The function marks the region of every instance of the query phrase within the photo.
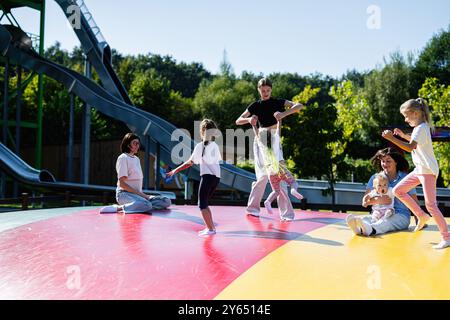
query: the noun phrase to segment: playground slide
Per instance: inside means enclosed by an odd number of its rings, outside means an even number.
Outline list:
[[[178,128],[168,122],[152,114],[132,106],[113,96],[97,84],[78,73],[48,60],[31,51],[15,46],[7,29],[0,25],[0,54],[30,70],[47,75],[65,85],[69,92],[76,94],[84,101],[104,114],[113,118],[124,122],[135,129],[136,133],[142,136],[149,136],[154,145],[159,142],[161,153],[161,160],[173,167],[177,165],[182,160],[179,154],[170,155],[173,147],[181,143],[183,147],[191,150],[195,142],[188,136],[183,136],[182,141],[172,141],[172,132]],[[252,183],[255,179],[255,175],[249,172],[228,164],[221,164],[222,172],[221,185],[249,193]],[[199,176],[198,168],[192,167],[187,173],[190,178],[198,180]]]
[[[62,10],[68,19],[74,26],[74,30],[82,45],[89,60],[97,72],[104,87],[109,93],[125,102],[132,107],[132,103],[125,88],[112,67],[112,58],[111,49],[101,33],[100,29],[96,24],[91,14],[88,10],[83,0],[55,0]]]
[[[44,182],[55,182],[56,180],[51,173],[45,170],[37,170],[33,168],[26,163],[18,157],[10,150],[4,145],[0,142],[0,165],[3,170],[10,175],[14,176],[18,180],[21,182],[33,182],[37,183]]]

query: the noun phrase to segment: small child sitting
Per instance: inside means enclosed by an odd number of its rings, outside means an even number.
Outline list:
[[[384,172],[378,173],[373,181],[373,185],[374,189],[366,195],[363,199],[363,206],[367,208],[367,202],[373,199],[382,198],[380,197],[387,196],[391,200],[389,204],[374,204],[372,207],[372,223],[376,222],[382,219],[387,219],[395,213],[394,206],[394,196],[391,187],[388,187],[388,178]]]
[[[269,214],[273,214],[272,203],[280,194],[284,197],[289,197],[285,193],[281,191],[280,185],[283,180],[291,187],[291,194],[299,200],[303,199],[303,196],[297,191],[298,187],[298,184],[290,171],[286,167],[283,161],[278,161],[277,150],[274,150],[269,146],[263,143],[261,135],[263,134],[270,134],[270,131],[263,129],[259,130],[254,126],[252,127],[257,138],[257,143],[263,152],[265,165],[269,179],[272,191],[264,203],[265,208]],[[278,121],[276,130],[279,136],[281,126],[280,121]],[[270,137],[267,137],[267,141],[271,141]]]

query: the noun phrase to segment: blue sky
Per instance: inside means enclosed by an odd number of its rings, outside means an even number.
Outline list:
[[[123,54],[153,53],[171,56],[178,61],[201,62],[210,72],[217,73],[225,48],[229,62],[238,76],[243,70],[266,74],[274,72],[295,72],[304,75],[316,72],[338,77],[350,69],[365,70],[372,69],[383,62],[383,58],[395,51],[418,53],[432,36],[450,25],[450,0],[413,1],[401,0],[390,1],[342,0],[338,1],[306,0],[229,0],[225,1],[209,0],[129,0],[125,2],[105,0],[84,0],[109,44]],[[63,13],[54,1],[47,0],[46,35],[46,48],[58,40],[64,49],[70,49],[79,44],[74,32],[70,29]],[[12,11],[24,30],[38,34],[38,12],[24,8]],[[374,16],[366,11],[372,4],[380,9],[379,29],[369,29],[366,22]]]

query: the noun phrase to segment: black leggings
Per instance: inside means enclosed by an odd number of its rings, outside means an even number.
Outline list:
[[[206,174],[201,176],[201,178],[198,193],[198,205],[200,209],[204,209],[208,208],[208,201],[212,196],[215,190],[219,183],[220,179],[214,175],[208,174]]]

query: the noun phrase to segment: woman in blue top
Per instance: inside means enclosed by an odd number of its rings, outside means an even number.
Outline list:
[[[375,222],[371,222],[371,215],[361,217],[353,215],[348,215],[346,219],[347,224],[356,235],[361,235],[368,236],[386,233],[392,231],[398,231],[408,229],[410,222],[411,212],[402,202],[395,198],[394,203],[395,214],[386,219],[381,219]],[[378,151],[371,160],[372,163],[378,172],[383,171],[387,176],[389,180],[389,187],[393,187],[399,183],[408,173],[409,165],[406,159],[399,152],[392,148],[387,148]],[[386,204],[391,200],[386,196],[368,199],[363,205]],[[366,186],[366,195],[373,189],[373,180],[377,174],[374,174],[370,179]],[[418,199],[414,188],[409,193],[414,200],[418,203]]]

